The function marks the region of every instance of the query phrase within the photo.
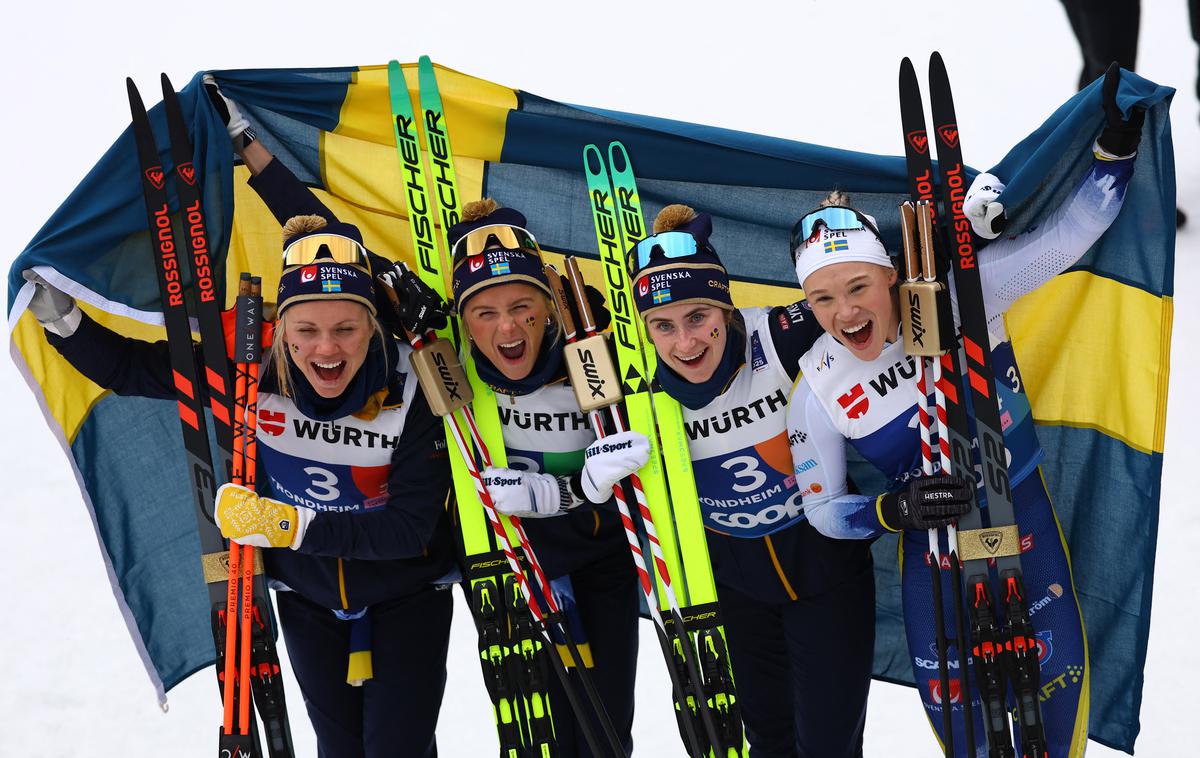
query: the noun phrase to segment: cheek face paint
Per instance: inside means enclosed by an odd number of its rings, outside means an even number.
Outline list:
[[[715,327],[711,330],[710,337],[715,339],[719,336],[720,332],[719,328]]]
[[[291,348],[293,353],[294,353],[298,352],[300,348],[299,347],[298,345],[292,345]]]
[[[536,317],[531,316],[526,319],[526,325],[531,327],[532,326],[536,323]]]

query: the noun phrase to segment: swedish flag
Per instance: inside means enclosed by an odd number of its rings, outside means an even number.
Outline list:
[[[666,288],[657,290],[652,293],[652,300],[654,304],[660,304],[668,302],[671,300],[671,293],[670,288]]]
[[[331,293],[341,292],[341,284],[340,280],[322,280],[322,292]]]
[[[502,261],[491,264],[490,268],[492,276],[498,276],[510,273],[510,264],[506,261]]]
[[[1090,734],[1106,744],[1131,752],[1136,735],[1148,634],[1165,422],[1174,271],[1174,180],[1168,114],[1171,90],[1123,72],[1118,102],[1149,108],[1135,175],[1116,223],[1074,268],[1019,302],[1005,317],[1047,457],[1044,468],[1070,550],[1092,661]],[[88,382],[58,355],[26,308],[32,289],[20,274],[31,267],[76,297],[90,315],[121,334],[155,341],[164,335],[132,136],[125,132],[12,264],[8,294],[12,355],[46,410],[48,422],[65,440],[116,586],[114,590],[160,691],[213,662],[213,648],[174,402],[115,396]],[[740,306],[789,304],[798,297],[787,246],[796,208],[815,208],[833,186],[853,194],[862,211],[876,217],[888,249],[899,249],[898,202],[908,196],[904,159],[858,153],[664,119],[560,103],[441,68],[438,72],[464,200],[487,195],[528,215],[549,261],[562,252],[595,251],[594,228],[579,157],[581,145],[622,140],[633,158],[648,219],[670,202],[685,202],[711,212]],[[359,227],[370,250],[413,264],[403,178],[395,153],[385,66],[213,72],[225,93],[237,101],[260,137],[340,218]],[[224,127],[203,93],[198,74],[181,94],[208,213],[211,250],[222,266],[226,304],[232,305],[239,271],[262,272],[264,293],[277,289],[279,225],[247,186],[248,169],[235,164]],[[1099,83],[1063,104],[991,170],[1009,183],[1003,198],[1014,233],[1038,224],[1066,197],[1090,162],[1090,146],[1103,120]],[[877,676],[894,681],[912,681],[902,628],[894,542],[877,542]],[[162,108],[149,114],[161,144],[166,144]],[[584,260],[585,277],[601,281],[598,264]],[[1122,555],[1121,571],[1112,571],[1113,555]]]
[[[848,250],[848,241],[844,239],[832,239],[824,241],[824,251],[826,254]]]

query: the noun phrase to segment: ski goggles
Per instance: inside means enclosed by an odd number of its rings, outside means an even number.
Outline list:
[[[635,247],[633,253],[636,264],[636,270],[640,271],[648,265],[655,250],[659,250],[662,257],[673,259],[689,257],[700,252],[712,252],[711,248],[698,242],[690,233],[681,231],[669,231],[653,235],[638,242]]]
[[[366,271],[370,270],[366,249],[357,241],[341,235],[317,233],[303,237],[287,245],[283,252],[283,268],[313,264],[319,259],[327,259],[337,263],[356,266]]]
[[[804,244],[812,240],[822,227],[832,231],[844,231],[865,230],[871,232],[882,245],[882,239],[874,223],[862,213],[854,209],[840,206],[825,206],[810,212],[802,217],[793,227],[791,235],[791,250],[793,262]]]
[[[469,232],[454,243],[452,254],[453,261],[457,262],[480,254],[490,247],[498,246],[510,250],[526,250],[541,256],[541,250],[532,234],[524,228],[503,224],[495,224],[477,228]]]

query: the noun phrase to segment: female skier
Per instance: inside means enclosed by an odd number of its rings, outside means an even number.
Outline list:
[[[496,391],[505,450],[510,468],[486,468],[485,481],[499,511],[528,519],[525,525],[532,545],[554,587],[569,590],[594,662],[590,672],[627,753],[631,751],[638,610],[636,579],[623,529],[611,502],[613,485],[646,464],[650,447],[644,436],[634,432],[611,435],[599,444],[567,381],[562,338],[539,248],[521,213],[486,199],[465,205],[461,222],[450,229],[453,257],[452,285],[456,304],[480,378]],[[557,743],[563,756],[592,755],[556,678],[551,689]]]
[[[436,756],[435,728],[445,683],[452,596],[440,586],[457,576],[445,507],[450,477],[442,425],[431,413],[408,362],[411,348],[387,334],[379,323],[387,301],[375,296],[372,273],[384,260],[366,251],[357,227],[338,222],[331,212],[256,141],[234,108],[229,131],[255,175],[250,182],[283,224],[283,259],[273,343],[264,359],[258,401],[259,493],[230,483],[219,488],[215,515],[225,537],[262,548],[265,571],[277,593],[278,612],[289,656],[315,731],[320,756]],[[78,371],[117,394],[174,399],[166,344],[127,339],[90,320],[69,296],[36,277],[37,290],[30,305],[52,344]],[[371,650],[373,676],[347,667],[351,648]],[[348,684],[348,669],[355,678],[370,676],[358,686]],[[418,332],[425,324],[409,323]]]
[[[825,535],[845,539],[871,539],[887,531],[904,531],[902,546],[903,593],[908,644],[918,689],[929,712],[939,712],[945,699],[955,703],[954,681],[949,698],[940,698],[930,573],[926,566],[927,529],[945,525],[970,509],[973,480],[959,476],[921,477],[920,444],[913,393],[900,386],[917,373],[898,336],[900,323],[896,272],[871,218],[851,209],[848,197],[834,192],[823,207],[801,217],[793,233],[793,254],[798,275],[813,313],[826,332],[800,360],[802,376],[792,393],[788,416],[793,463],[814,491],[804,497],[808,520]],[[1114,100],[1120,73],[1113,65],[1104,84],[1105,127],[1095,142],[1092,166],[1067,201],[1036,228],[981,249],[978,255],[998,398],[1006,420],[1004,433],[1015,514],[1023,544],[1031,544],[1022,561],[1027,597],[1056,597],[1031,618],[1039,640],[1042,712],[1051,757],[1082,755],[1087,734],[1088,702],[1087,650],[1068,559],[1053,508],[1038,466],[1042,455],[1003,319],[1004,312],[1018,299],[1075,263],[1110,225],[1119,212],[1132,171],[1144,113],[1135,109],[1125,122]],[[978,235],[993,239],[992,221],[1004,210],[995,200],[1003,187],[995,177],[981,173],[968,193],[964,209]],[[877,497],[848,493],[845,484],[847,442],[889,479],[888,491]],[[977,725],[975,750],[983,751],[984,730]],[[930,717],[941,739],[941,718]],[[960,726],[955,728],[957,746],[964,745]]]
[[[821,333],[813,318],[799,306],[736,309],[731,300],[728,275],[710,242],[712,219],[681,204],[666,207],[654,222],[654,234],[630,250],[635,302],[659,357],[656,385],[682,404],[690,451],[723,616],[740,707],[753,758],[805,756],[839,758],[861,755],[874,637],[874,583],[869,543],[828,539],[807,522],[802,504],[812,494],[792,472],[786,425],[787,399],[797,375],[797,360]]]

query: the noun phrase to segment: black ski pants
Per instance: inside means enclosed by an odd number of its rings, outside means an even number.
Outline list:
[[[453,606],[452,592],[427,587],[413,595],[371,606],[373,678],[356,688],[346,683],[350,624],[335,617],[330,609],[315,604],[292,591],[277,594],[278,613],[290,660],[317,737],[319,758],[436,758],[437,752],[434,734],[446,681],[446,660]]]
[[[873,568],[868,561],[864,570],[844,583],[821,594],[781,603],[762,602],[722,585],[718,590],[738,697],[750,747],[750,758],[860,758],[873,658],[875,629],[875,593]]]

